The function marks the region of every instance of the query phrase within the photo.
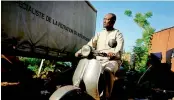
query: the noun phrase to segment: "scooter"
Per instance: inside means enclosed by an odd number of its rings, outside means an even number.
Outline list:
[[[50,100],[70,100],[68,99],[75,100],[93,100],[97,98],[99,100],[104,97],[103,93],[104,95],[105,84],[103,84],[105,79],[104,74],[108,72],[106,70],[105,72],[105,67],[99,62],[101,61],[96,60],[96,56],[108,57],[107,56],[107,54],[100,51],[94,50],[95,49],[88,45],[84,45],[81,50],[82,58],[79,62],[75,71],[72,79],[73,83],[73,85],[69,85],[58,88],[51,96],[49,99]],[[117,43],[115,40],[116,39],[113,39],[109,41],[108,44],[111,48],[116,47]],[[102,88],[99,88],[100,87]],[[95,97],[96,96],[98,97]]]

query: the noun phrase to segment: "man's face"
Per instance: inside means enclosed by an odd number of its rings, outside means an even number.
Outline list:
[[[113,16],[111,14],[107,14],[104,18],[103,23],[103,27],[106,28],[113,27],[114,23],[113,25],[112,18]]]

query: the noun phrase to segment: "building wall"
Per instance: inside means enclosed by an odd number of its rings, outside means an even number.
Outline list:
[[[151,42],[152,46],[151,47],[150,53],[156,53],[161,52],[162,54],[162,59],[161,61],[162,63],[171,62],[170,56],[171,57],[172,50],[174,47],[174,27],[170,27],[172,28],[165,29],[161,31],[157,32],[154,34],[153,34]]]

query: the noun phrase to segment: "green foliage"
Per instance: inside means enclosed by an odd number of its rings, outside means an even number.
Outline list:
[[[146,19],[147,18],[151,18],[153,16],[152,12],[148,12],[146,13],[145,14]]]
[[[19,57],[19,60],[23,62],[24,62],[25,65],[29,65],[29,64],[33,66],[36,65],[40,64],[41,60],[42,59],[35,58],[23,57]]]
[[[145,67],[146,64],[148,55],[147,50],[145,47],[139,47],[135,46],[133,50],[135,57],[135,61],[134,66],[136,70],[140,71],[141,69],[145,69],[146,65]]]
[[[131,69],[130,68],[130,63],[128,61],[124,60],[123,61],[122,66],[127,70]]]
[[[149,48],[151,47],[150,40],[151,42],[151,38],[153,34],[155,31],[155,29],[149,26],[148,27],[147,26],[143,32],[143,34],[142,38],[144,42],[148,49]]]
[[[36,73],[38,70],[39,66],[37,65],[31,66],[33,65],[28,65],[28,69],[29,69],[34,72]]]
[[[147,20],[150,17],[147,17],[147,16],[150,16],[151,17],[150,14],[147,13],[146,14],[138,13],[135,15],[134,22],[136,22],[141,28],[145,28],[146,26],[149,26],[151,24]],[[146,15],[147,14],[147,15]]]
[[[140,46],[143,45],[143,39],[137,39],[136,42],[136,46]]]
[[[54,72],[56,68],[57,69],[62,70],[66,68],[64,67],[67,67],[72,66],[70,62],[59,62],[52,60],[45,60],[43,64],[41,72],[39,76],[39,77],[43,79],[47,78],[48,73],[50,72]],[[39,67],[41,63],[41,61],[42,59],[35,58],[23,57],[19,57],[19,60],[23,62],[24,62],[24,63],[27,67],[29,69],[35,73],[33,76],[35,78],[36,78],[38,73]]]
[[[56,62],[56,64],[66,66],[64,67],[68,66],[71,66],[71,64],[67,62]]]
[[[132,11],[130,10],[126,10],[124,14],[130,17],[132,16]]]
[[[144,14],[140,13],[136,13],[135,16],[132,16],[132,11],[128,10],[126,10],[125,13],[126,16],[130,17],[133,17],[134,22],[142,29],[142,38],[136,40],[136,44],[133,49],[134,57],[134,65],[135,69],[141,72],[141,71],[145,71],[146,67],[146,63],[148,58],[148,52],[151,46],[150,42],[152,35],[155,31],[155,29],[151,27],[149,22],[148,19],[149,17],[150,19],[153,15],[152,12],[148,12]],[[130,12],[131,12],[131,16],[130,16]]]

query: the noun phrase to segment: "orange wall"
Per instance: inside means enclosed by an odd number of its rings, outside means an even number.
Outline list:
[[[162,61],[160,62],[165,63],[166,63],[166,52],[171,49],[174,48],[174,27],[171,28],[167,29],[166,29],[158,32],[154,34],[153,34],[151,42],[152,44],[151,48],[150,53],[153,53],[162,52]]]

